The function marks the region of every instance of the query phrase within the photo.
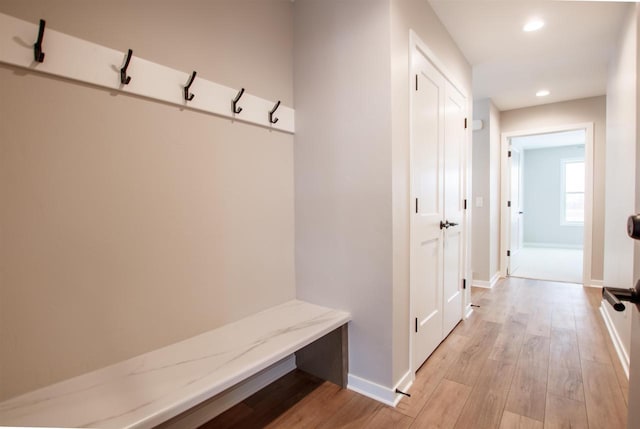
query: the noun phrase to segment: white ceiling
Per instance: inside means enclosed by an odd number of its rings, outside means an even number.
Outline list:
[[[544,0],[428,0],[433,8],[473,68],[473,99],[492,98],[499,111],[606,94],[607,65],[629,3],[609,2],[552,1]],[[527,33],[522,31],[523,24],[535,16],[545,21],[545,26],[539,31]],[[546,97],[536,97],[535,92],[541,89],[548,89],[552,94]]]

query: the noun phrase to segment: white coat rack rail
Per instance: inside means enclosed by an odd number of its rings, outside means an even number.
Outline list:
[[[280,101],[270,101],[246,93],[244,89],[234,89],[201,78],[196,71],[188,72],[180,71],[136,57],[133,51],[121,52],[74,37],[48,28],[42,19],[38,25],[0,13],[0,62],[27,69],[45,73],[166,102],[184,107],[266,127],[294,134],[294,109],[280,105]]]

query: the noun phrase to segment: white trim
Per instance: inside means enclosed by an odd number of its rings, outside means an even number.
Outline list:
[[[253,376],[241,382],[224,392],[186,411],[161,425],[163,429],[194,429],[199,427],[242,401],[288,373],[296,369],[295,355],[291,355],[286,358],[267,368]]]
[[[472,309],[470,302],[465,310],[464,318],[465,320],[469,318],[473,312],[473,307]]]
[[[233,114],[230,101],[235,97],[239,90],[204,79],[198,74],[193,82],[192,91],[195,95],[193,101],[185,101],[183,89],[193,70],[184,71],[176,70],[138,57],[134,49],[127,72],[131,77],[130,83],[126,85],[120,83],[120,69],[124,63],[125,53],[56,31],[47,26],[45,30],[43,49],[46,55],[42,63],[34,62],[33,43],[38,33],[38,25],[0,13],[0,62],[19,67],[34,72],[44,73],[109,89],[177,105],[181,108],[211,113],[237,121],[255,124],[270,129],[294,133],[294,112],[292,108],[280,105],[276,113],[278,120],[276,124],[270,123],[268,113],[277,102],[260,98],[245,92],[239,104],[244,110],[239,114]]]
[[[428,46],[418,35],[414,30],[410,29],[409,31],[410,47],[410,58],[414,47],[415,48],[419,49],[432,64],[463,96],[465,100],[469,100],[469,98],[465,91],[462,90],[463,86],[452,76],[456,76],[449,71],[447,67],[438,58],[432,50]],[[410,71],[409,81],[411,84],[411,69]]]
[[[584,245],[580,244],[569,244],[553,243],[531,242],[523,242],[523,248],[546,248],[569,249],[573,250],[577,249],[582,249]]]
[[[500,268],[501,276],[506,277],[509,261],[506,253],[510,245],[510,208],[506,206],[510,198],[510,164],[508,156],[509,142],[512,137],[585,129],[585,154],[584,158],[585,166],[585,210],[583,248],[583,284],[588,284],[591,278],[592,237],[593,201],[593,180],[594,126],[593,122],[584,123],[572,124],[501,133],[501,231]]]
[[[590,282],[585,284],[584,286],[588,287],[601,288],[603,287],[603,280],[601,280],[591,279]]]
[[[621,338],[619,336],[614,323],[605,307],[604,300],[600,307],[600,311],[617,354],[624,371],[628,380],[629,377],[629,367],[630,361],[629,356],[626,352],[623,345]]]
[[[490,289],[493,288],[501,277],[500,272],[496,272],[491,278],[489,281],[485,281],[481,280],[473,279],[472,284],[473,287],[488,288]]]
[[[395,405],[398,394],[395,393],[395,389],[390,388],[351,374],[348,374],[348,383],[347,388],[377,401],[393,407],[395,407]]]
[[[394,408],[404,396],[403,394],[396,393],[396,389],[406,393],[408,393],[413,384],[415,380],[415,373],[410,370],[408,370],[403,376],[398,383],[395,384],[394,391],[396,397],[394,401]]]
[[[560,219],[560,225],[570,227],[584,227],[584,219],[582,222],[572,221],[566,221],[566,198],[568,193],[570,193],[566,191],[566,168],[567,164],[582,163],[585,170],[586,170],[586,164],[584,158],[572,157],[569,157],[560,159],[561,167],[561,174]],[[584,199],[584,192],[582,192],[583,196]],[[578,192],[571,192],[574,193],[580,193]]]

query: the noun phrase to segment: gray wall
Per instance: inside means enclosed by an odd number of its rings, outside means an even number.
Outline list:
[[[501,122],[502,132],[510,132],[537,129],[548,127],[589,122],[594,123],[594,152],[593,193],[592,244],[592,264],[591,279],[598,280],[603,278],[604,249],[605,173],[606,125],[606,96],[588,98],[506,111],[501,112]]]
[[[473,132],[473,152],[472,156],[473,190],[470,206],[473,212],[472,229],[472,258],[473,280],[487,282],[499,271],[500,201],[500,113],[489,99],[474,101],[473,108],[473,120],[483,120],[483,128]],[[482,198],[483,202],[482,207],[477,207],[476,202],[477,198]]]
[[[524,214],[523,219],[523,239],[524,245],[541,245],[548,244],[571,247],[582,246],[584,226],[580,225],[567,225],[562,223],[561,202],[563,197],[562,186],[562,160],[567,158],[584,160],[584,145],[563,147],[525,150],[523,160],[523,186],[522,193]]]
[[[144,99],[1,65],[0,70],[0,322],[0,399],[119,361],[186,338],[295,297],[294,268],[293,136]],[[178,1],[156,1],[0,0],[0,11],[33,22],[45,17],[48,27],[125,52],[130,46],[138,56],[181,70],[197,70],[201,77],[237,88],[243,86],[253,94],[293,105],[291,1],[190,0],[188,7]]]
[[[350,311],[353,317],[349,335],[350,373],[385,386],[392,385],[392,269],[391,133],[390,53],[389,4],[387,0],[327,1],[299,0],[294,3],[294,87],[297,129],[295,151],[296,277],[298,298],[308,301]]]

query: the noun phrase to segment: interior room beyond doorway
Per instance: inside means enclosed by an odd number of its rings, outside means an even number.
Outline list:
[[[514,137],[510,138],[511,166],[510,184],[511,190],[511,254],[509,272],[511,276],[548,280],[581,283],[583,275],[583,260],[585,205],[585,145],[586,133],[584,129]]]

